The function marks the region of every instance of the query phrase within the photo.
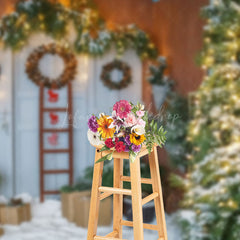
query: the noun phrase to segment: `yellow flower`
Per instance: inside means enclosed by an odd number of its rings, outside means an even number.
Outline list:
[[[107,118],[109,117],[105,115],[103,116],[98,120],[97,119],[98,126],[99,124],[98,130],[101,135],[101,137],[105,139],[106,138],[112,138],[114,134],[115,130],[115,128],[109,128],[109,127],[113,121],[113,119]]]
[[[144,142],[146,138],[145,139],[145,135],[137,135],[136,133],[132,133],[131,135],[130,133],[130,139],[131,143],[136,144],[134,145],[139,145],[143,143]]]

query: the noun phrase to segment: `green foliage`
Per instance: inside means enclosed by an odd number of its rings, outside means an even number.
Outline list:
[[[158,55],[158,51],[154,44],[151,41],[148,34],[147,34],[141,30],[138,30],[136,26],[132,24],[124,28],[120,28],[115,31],[112,32],[112,37],[114,41],[114,45],[117,49],[118,55],[122,55],[127,49],[135,49],[137,54],[142,59],[150,58],[151,59],[156,59]]]
[[[67,8],[58,3],[54,3],[47,0],[33,0],[31,1],[20,1],[16,4],[16,8],[15,12],[4,17],[0,21],[0,39],[4,44],[4,46],[9,47],[14,50],[19,50],[25,45],[32,34],[41,31],[69,46],[77,53],[87,53],[93,56],[98,56],[107,52],[112,45],[116,47],[119,57],[126,50],[129,48],[134,49],[141,59],[150,58],[156,58],[158,55],[158,51],[155,45],[150,40],[149,36],[135,25],[130,25],[124,28],[117,29],[115,32],[107,29],[104,22],[99,16],[98,12],[89,1],[85,2],[81,1],[72,1],[71,4],[72,9]],[[77,36],[73,44],[69,43],[66,37],[68,34],[68,25],[72,22]]]
[[[240,8],[239,1],[225,0],[227,1],[221,1],[203,9],[203,16],[207,19],[207,24],[204,30],[204,46],[200,57],[200,61],[205,69],[209,70],[203,82],[198,90],[194,95],[193,108],[193,118],[189,124],[187,137],[188,142],[191,147],[188,152],[189,166],[189,172],[186,179],[172,179],[175,184],[180,181],[186,191],[185,198],[183,203],[185,208],[189,209],[194,215],[191,220],[187,220],[182,217],[182,221],[184,224],[184,234],[183,238],[187,240],[238,240],[240,236],[240,225],[238,220],[239,216],[240,202],[239,183],[240,185],[239,175],[240,157],[239,159],[240,139],[240,133],[239,126],[240,118],[238,113],[240,108],[240,77],[239,58],[240,46],[239,42],[240,30],[239,24],[240,16]]]
[[[189,115],[188,102],[187,98],[182,96],[176,92],[171,92],[168,97],[166,101],[167,105],[167,109],[165,113],[164,112],[165,117],[164,126],[167,132],[167,137],[168,141],[166,143],[165,148],[170,158],[171,164],[178,167],[185,169],[188,164],[187,156],[186,154],[189,150],[189,144],[187,140],[187,135],[189,119]]]
[[[90,190],[92,185],[91,183],[92,182],[83,178],[80,178],[78,182],[75,185],[71,186],[67,185],[62,187],[60,190],[60,192],[65,193],[69,193],[73,192],[80,191]]]
[[[145,133],[146,139],[146,145],[149,152],[150,153],[155,143],[156,143],[161,147],[165,144],[166,140],[166,135],[167,133],[162,126],[158,127],[158,122],[154,120],[147,122],[146,127],[146,135]]]
[[[158,60],[158,65],[150,65],[149,69],[150,73],[150,78],[149,76],[148,81],[152,84],[160,85],[164,86],[168,86],[170,88],[172,87],[173,83],[169,78],[164,75],[164,73],[167,67],[166,59],[163,57],[158,57],[157,62]]]
[[[102,179],[102,185],[105,186],[109,187],[113,187],[113,162],[111,161],[106,161],[104,164]],[[85,171],[84,178],[92,182],[93,174],[94,167],[88,167]]]

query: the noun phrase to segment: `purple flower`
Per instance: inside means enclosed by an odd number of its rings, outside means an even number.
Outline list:
[[[129,147],[131,145],[130,136],[131,135],[127,135],[125,138],[125,142]]]
[[[99,126],[97,122],[96,116],[93,115],[93,116],[89,118],[88,122],[88,126],[91,131],[93,132],[97,132],[97,130]]]
[[[129,152],[130,151],[129,146],[125,145],[125,149],[124,152]]]
[[[141,148],[141,145],[134,145],[133,143],[132,148],[132,150],[135,152],[139,152]]]

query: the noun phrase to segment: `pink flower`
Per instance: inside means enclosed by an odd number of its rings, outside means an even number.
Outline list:
[[[143,127],[145,127],[146,123],[143,119],[138,119],[137,122],[137,124]]]
[[[125,100],[121,100],[117,102],[116,102],[113,107],[113,110],[116,111],[116,115],[120,117],[121,118],[126,118],[128,114],[129,113],[130,113],[132,107],[131,106],[129,102]]]
[[[127,117],[124,124],[126,127],[130,127],[136,124],[137,122],[135,115],[133,113],[129,113],[127,116]]]
[[[140,110],[136,112],[137,116],[139,117],[143,117],[145,112]]]

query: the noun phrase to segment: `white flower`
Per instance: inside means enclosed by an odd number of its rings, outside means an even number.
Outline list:
[[[143,104],[140,104],[140,110],[143,111],[145,107]]]
[[[131,132],[135,132],[137,135],[141,135],[145,134],[145,128],[143,126],[139,125],[134,125],[136,126],[132,127]]]
[[[137,123],[139,123],[137,124],[145,128],[146,124],[146,122],[142,119],[138,119]]]
[[[99,119],[100,118],[105,116],[105,113],[100,113],[99,115]]]
[[[100,136],[99,132],[93,133],[95,132],[93,132],[89,129],[87,133],[88,141],[89,139],[90,144],[94,146],[98,146],[102,144],[104,143],[100,140]]]

